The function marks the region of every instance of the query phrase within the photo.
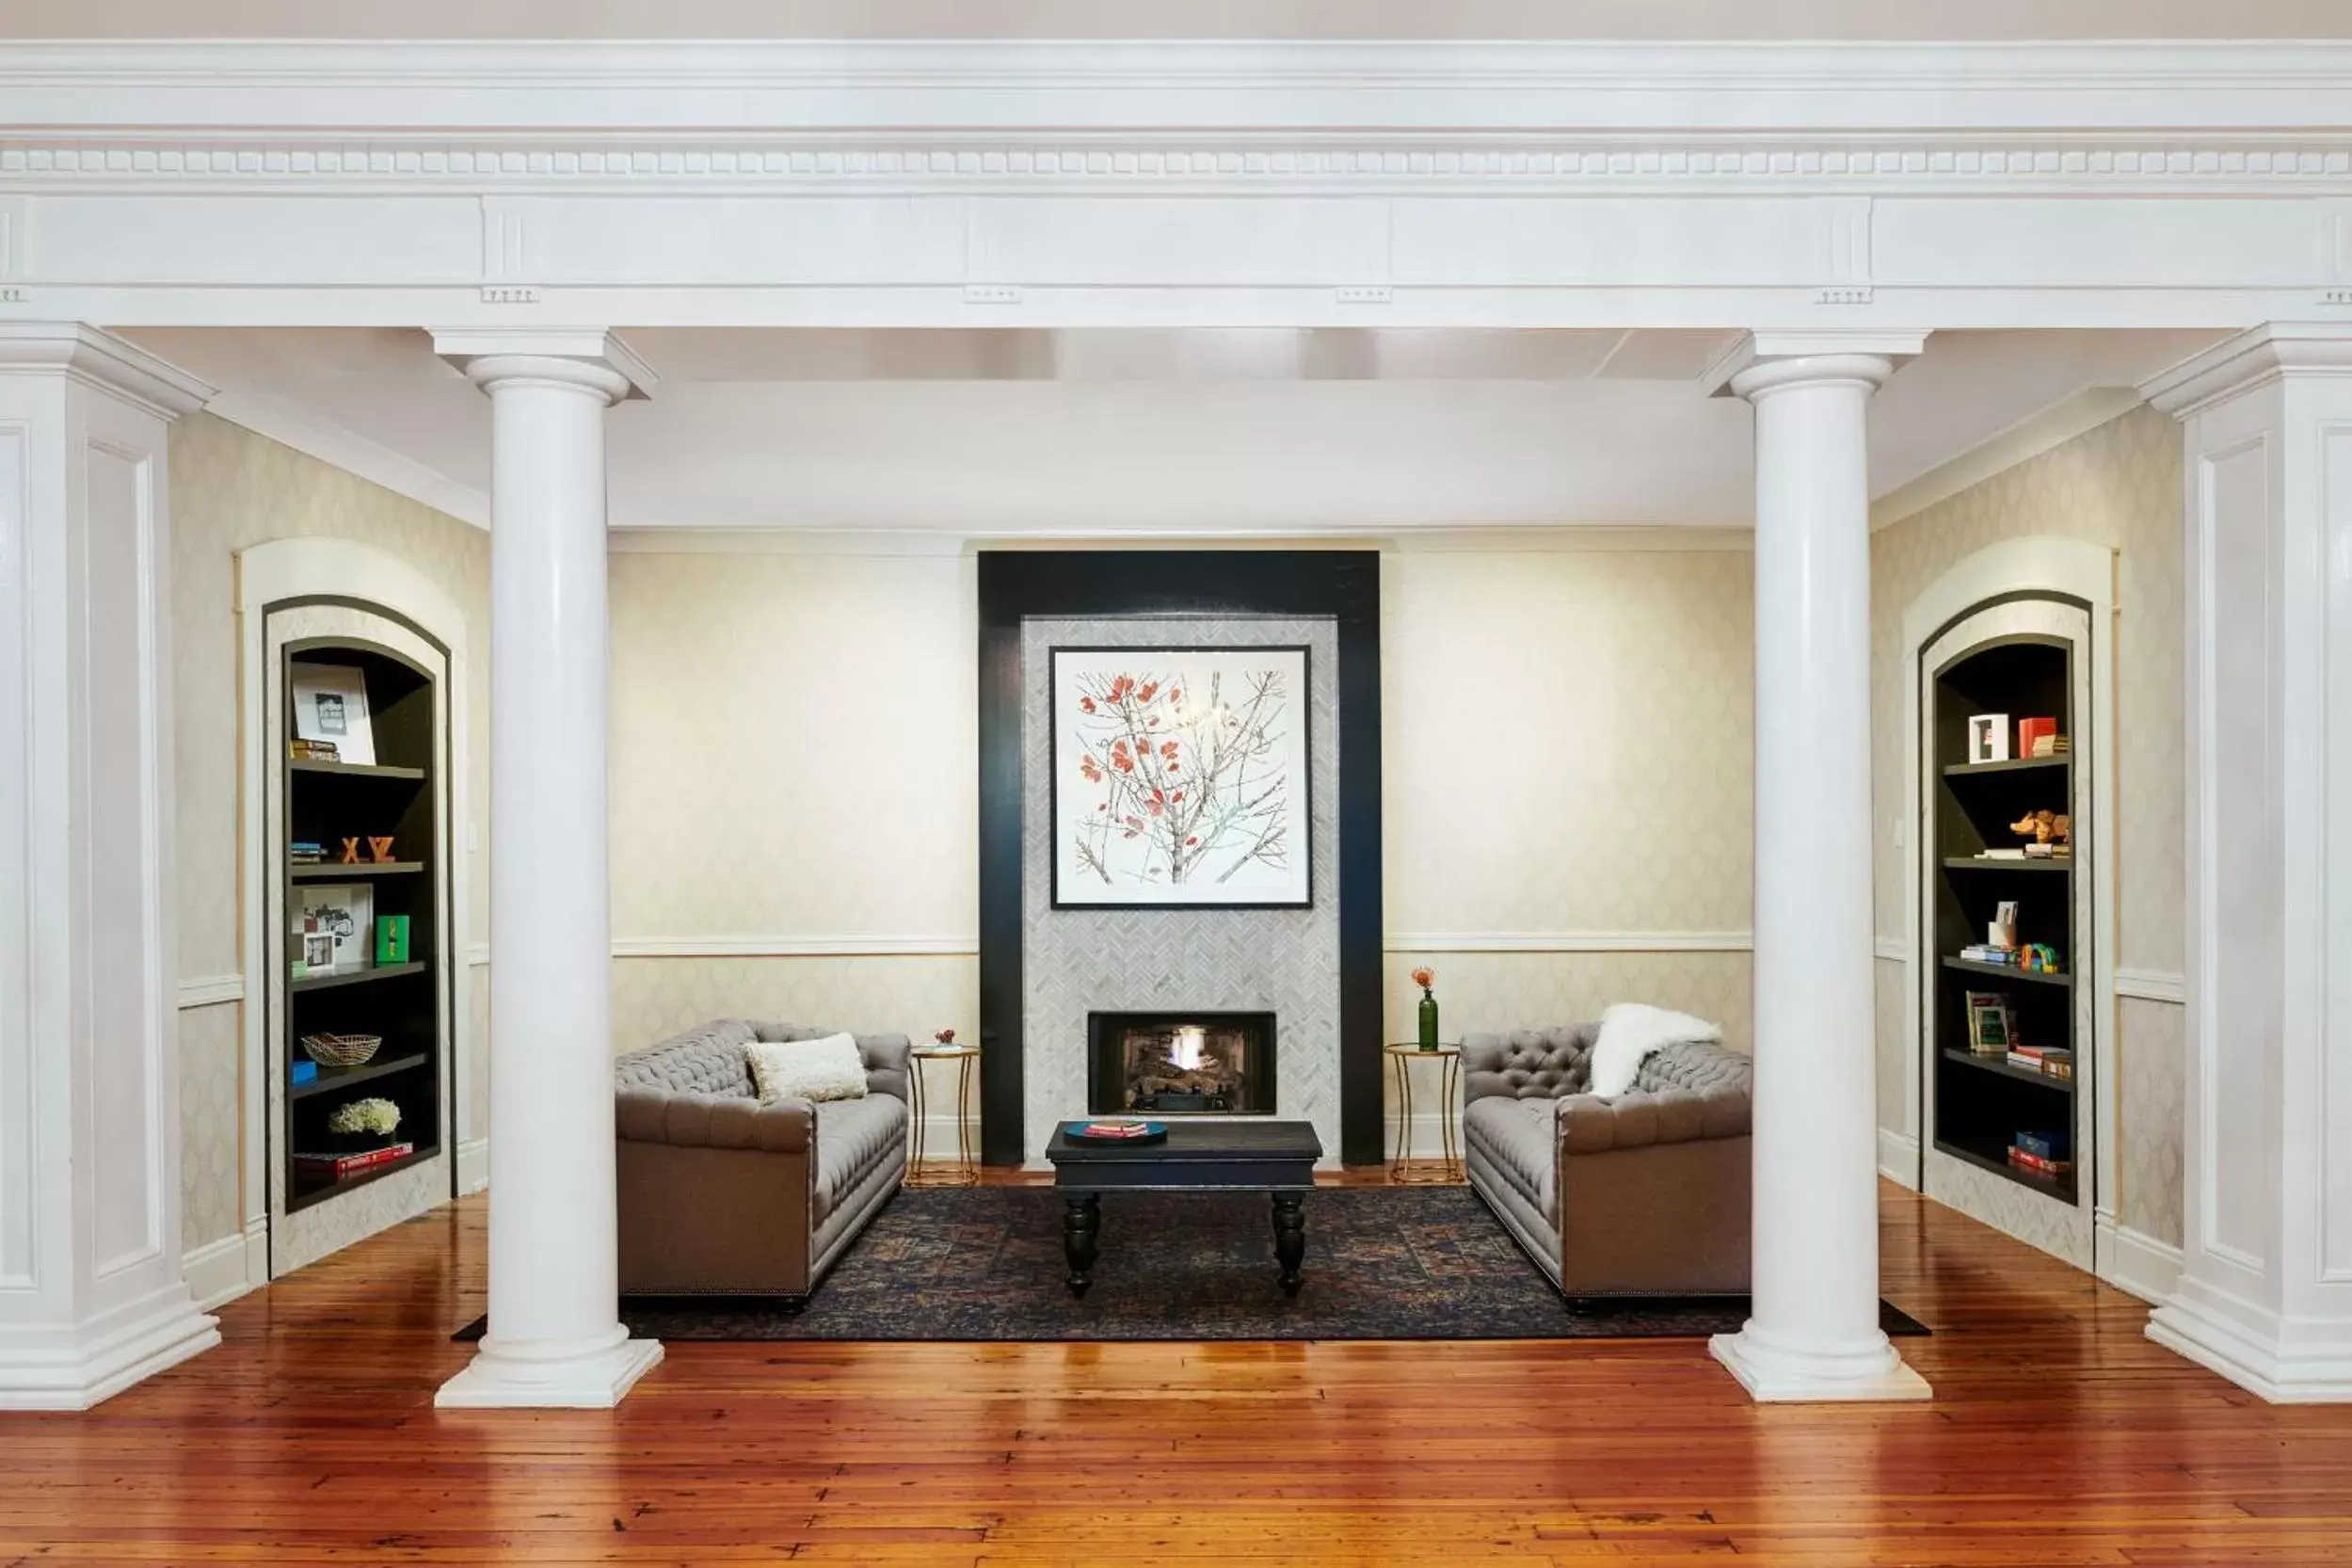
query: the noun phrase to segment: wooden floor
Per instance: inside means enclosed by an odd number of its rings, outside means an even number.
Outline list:
[[[1883,1215],[1887,1294],[1938,1331],[1902,1348],[1937,1391],[1930,1404],[1868,1408],[1752,1406],[1696,1342],[948,1346],[680,1344],[616,1414],[436,1414],[431,1392],[467,1358],[446,1335],[481,1310],[484,1208],[478,1199],[412,1223],[222,1310],[225,1346],[80,1416],[0,1416],[0,1563],[632,1563],[817,1561],[967,1564],[1713,1563],[2284,1564],[2352,1562],[2352,1409],[2271,1408],[2145,1341],[2140,1304],[1957,1215],[1888,1188]]]

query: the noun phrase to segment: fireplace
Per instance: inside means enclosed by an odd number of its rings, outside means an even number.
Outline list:
[[[1275,1016],[1270,1012],[1089,1013],[1089,1113],[1137,1113],[1158,1115],[1269,1115],[1275,1111]]]

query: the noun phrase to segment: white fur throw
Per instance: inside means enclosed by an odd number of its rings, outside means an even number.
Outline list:
[[[1689,1042],[1720,1042],[1720,1027],[1689,1015],[1639,1003],[1616,1003],[1607,1008],[1590,1061],[1590,1094],[1612,1098],[1633,1090],[1640,1068],[1649,1054],[1665,1046]]]
[[[853,1036],[844,1032],[809,1040],[780,1042],[754,1041],[744,1046],[759,1101],[764,1104],[788,1096],[818,1101],[866,1097],[868,1090],[862,1056]]]

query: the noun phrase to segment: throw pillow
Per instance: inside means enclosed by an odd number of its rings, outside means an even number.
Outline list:
[[[1638,1003],[1618,1003],[1607,1008],[1590,1061],[1590,1093],[1606,1097],[1619,1096],[1633,1089],[1641,1066],[1649,1055],[1664,1046],[1690,1042],[1720,1042],[1720,1026],[1686,1014]]]
[[[744,1046],[759,1101],[763,1105],[787,1096],[817,1101],[861,1098],[867,1096],[866,1068],[855,1039],[845,1032],[809,1040],[771,1042],[755,1040]]]

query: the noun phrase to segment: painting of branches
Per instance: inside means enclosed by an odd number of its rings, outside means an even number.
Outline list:
[[[1052,649],[1054,737],[1054,904],[1070,905],[1304,905],[1309,904],[1306,716],[1307,649],[1302,647],[1240,649]]]

